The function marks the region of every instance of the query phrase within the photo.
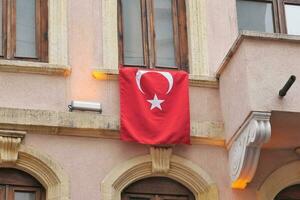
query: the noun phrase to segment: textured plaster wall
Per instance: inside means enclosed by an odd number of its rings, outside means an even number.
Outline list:
[[[67,106],[66,98],[67,94],[66,89],[66,82],[64,77],[56,76],[37,75],[17,73],[6,73],[0,72],[0,106],[3,107],[28,108],[42,109],[53,110],[58,110],[62,111],[67,109],[66,104]]]
[[[299,155],[296,154],[293,149],[263,149],[261,152],[260,156],[260,160],[257,169],[256,175],[253,180],[248,186],[252,190],[256,188],[259,189],[264,182],[268,177],[272,173],[277,169],[289,163],[294,161],[299,160]],[[272,165],[269,164],[272,163]]]
[[[100,101],[103,106],[103,114],[119,116],[119,98],[117,81],[101,81],[93,79],[91,75],[92,70],[102,65],[101,0],[68,0],[68,34],[69,64],[73,70],[69,77],[37,75],[14,73],[0,73],[0,107],[7,107],[26,108],[67,111],[67,106],[71,100]],[[71,196],[72,200],[90,199],[95,200],[100,198],[100,182],[113,167],[133,157],[146,154],[149,150],[149,146],[121,142],[117,140],[110,140],[90,138],[54,136],[27,134],[24,145],[34,146],[40,151],[48,154],[62,165],[66,173],[70,176]],[[206,0],[207,11],[208,61],[211,75],[215,71],[236,35],[234,0],[227,0],[228,2],[220,4],[220,2]],[[253,191],[242,192],[234,191],[229,188],[230,183],[228,175],[228,163],[226,150],[218,147],[194,145],[190,146],[175,146],[174,153],[193,161],[210,174],[219,186],[221,200],[237,199],[253,199]],[[218,89],[194,87],[190,87],[191,119],[199,121],[223,121],[220,106],[220,98]],[[223,116],[231,120],[237,119],[236,116]],[[231,102],[231,98],[221,103],[226,105],[226,101]],[[239,102],[242,106],[243,101]]]
[[[292,41],[263,41],[247,39],[244,44],[247,48],[247,56],[249,75],[249,81],[250,83],[249,92],[251,99],[251,106],[253,110],[275,110],[294,111],[298,112],[300,108],[299,101],[300,103],[300,87],[299,80],[296,80],[295,84],[291,87],[286,96],[282,99],[278,98],[278,92],[284,85],[291,75],[295,75],[297,78],[300,77],[299,63],[300,63],[299,51],[300,43]]]
[[[207,22],[207,31],[208,59],[208,63],[210,71],[210,74],[215,74],[215,73],[225,56],[238,34],[236,11],[236,0],[228,0],[218,1],[206,0],[207,16],[206,18]]]
[[[220,78],[220,99],[222,107],[222,112],[224,120],[225,133],[225,137],[228,142],[234,134],[242,124],[251,110],[249,92],[248,94],[249,85],[247,77],[247,62],[248,62],[246,57],[247,53],[247,49],[242,45],[231,59],[228,65],[223,72]]]
[[[101,1],[97,0],[74,0],[68,1],[69,31],[69,58],[72,69],[72,73],[68,80],[69,87],[68,90],[70,99],[85,100],[96,100],[98,101],[103,99],[105,94],[103,94],[104,88],[106,86],[92,78],[91,73],[93,69],[99,67],[101,63],[102,52],[101,48],[102,44],[101,35]]]
[[[299,111],[300,107],[299,103],[300,99],[300,85],[296,81],[284,98],[278,98],[278,92],[284,85],[291,75],[300,76],[298,63],[300,63],[299,50],[300,42],[290,41],[270,40],[259,38],[245,38],[242,42],[233,56],[221,74],[220,81],[220,98],[225,127],[225,135],[227,140],[230,139],[250,113],[252,111],[270,111],[274,110],[289,111]]]
[[[1,95],[0,100],[0,106],[6,107],[25,108],[53,110],[58,110],[62,111],[67,110],[67,106],[71,100],[80,100],[101,102],[103,106],[103,114],[119,116],[119,90],[117,81],[103,81],[95,80],[91,75],[92,70],[102,65],[102,40],[101,1],[97,0],[73,0],[68,2],[68,40],[69,64],[72,70],[71,75],[67,77],[40,75],[35,75],[20,73],[0,73],[0,93],[6,95]],[[191,116],[192,120],[203,121],[222,121],[219,98],[218,89],[191,87],[190,92]]]
[[[131,143],[126,143],[115,140],[108,140],[88,138],[41,135],[27,134],[25,141],[25,145],[31,146],[44,153],[48,154],[61,165],[70,178],[70,191],[72,200],[91,199],[100,199],[100,183],[109,171],[116,166],[129,159],[141,155],[149,154],[149,148],[148,146]],[[217,184],[219,188],[220,200],[229,200],[251,199],[255,193],[248,191],[242,193],[230,189],[230,183],[228,173],[227,154],[225,149],[217,147],[196,145],[188,146],[182,145],[174,146],[174,154],[178,155],[190,160],[205,170]]]

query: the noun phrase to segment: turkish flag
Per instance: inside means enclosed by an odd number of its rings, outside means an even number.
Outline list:
[[[121,67],[119,73],[120,95],[120,125],[121,139],[125,141],[133,141],[145,144],[177,144],[179,143],[190,144],[190,121],[189,104],[188,81],[188,75],[185,71],[158,70],[142,69]]]

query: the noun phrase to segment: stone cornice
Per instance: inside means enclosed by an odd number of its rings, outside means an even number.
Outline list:
[[[108,116],[90,112],[63,112],[43,110],[22,109],[10,108],[0,108],[0,129],[6,129],[23,130],[31,133],[57,135],[64,135],[102,138],[115,139],[119,139],[119,116]],[[220,146],[224,146],[224,135],[223,137],[224,130],[222,122],[215,122],[211,121],[201,122],[191,121],[191,140],[192,144],[206,144]]]
[[[270,113],[266,112],[253,112],[242,126],[242,127],[238,132],[237,136],[230,147],[229,152],[230,178],[231,177],[232,188],[243,189],[252,179],[256,171],[259,159],[261,146],[268,141],[271,135]]]

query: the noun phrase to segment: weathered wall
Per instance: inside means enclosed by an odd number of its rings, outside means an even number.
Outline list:
[[[238,34],[237,20],[235,0],[228,0],[218,1],[206,0],[207,18],[206,16],[207,24],[207,31],[208,59],[208,63],[210,71],[210,74],[214,75],[229,49],[236,38]]]
[[[226,139],[229,140],[238,129],[251,111],[270,111],[274,110],[287,111],[299,111],[300,107],[298,103],[300,101],[299,84],[295,83],[288,92],[287,96],[279,99],[278,92],[284,85],[291,75],[300,76],[300,72],[298,68],[298,63],[300,63],[300,59],[298,55],[300,43],[296,41],[290,36],[285,36],[277,39],[271,35],[265,34],[256,34],[242,40],[236,51],[222,71],[220,77],[220,93],[222,109],[225,125],[225,131]]]
[[[68,2],[68,29],[69,61],[72,71],[71,75],[67,77],[40,75],[35,75],[20,73],[0,73],[1,94],[5,94],[0,97],[0,106],[5,107],[25,108],[67,111],[67,105],[73,100],[80,100],[101,102],[103,106],[103,114],[119,116],[119,96],[118,81],[103,81],[95,80],[91,74],[92,70],[102,65],[102,60],[101,1],[95,0],[73,0]],[[191,87],[190,91],[191,119],[199,121],[222,121],[219,99],[218,89],[208,88]]]
[[[220,97],[222,113],[224,118],[225,133],[225,137],[228,142],[231,138],[249,114],[251,110],[250,102],[250,98],[248,93],[248,89],[247,70],[247,59],[245,59],[247,53],[247,49],[242,45],[237,51],[228,64],[228,65],[222,73],[220,79]]]
[[[40,151],[49,155],[61,165],[70,178],[70,191],[72,200],[91,199],[100,199],[100,183],[109,171],[117,165],[127,160],[137,156],[148,154],[150,150],[148,146],[138,144],[121,142],[117,140],[108,140],[77,137],[51,136],[44,135],[28,134],[25,140],[25,144],[33,147]],[[234,191],[230,189],[229,177],[227,171],[228,162],[225,149],[217,147],[197,145],[189,146],[179,145],[174,147],[174,154],[178,155],[190,160],[199,166],[207,172],[217,184],[219,188],[220,200],[232,200],[253,199],[254,192],[244,192],[239,194],[239,191]]]

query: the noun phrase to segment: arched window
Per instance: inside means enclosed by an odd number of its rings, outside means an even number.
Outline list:
[[[149,178],[143,179],[133,183],[123,190],[122,195],[122,200],[195,200],[195,198],[193,194],[186,187],[179,183],[169,178],[163,177],[153,177]]]
[[[279,192],[274,199],[275,200],[296,200],[300,199],[300,184],[295,184],[297,185],[293,185],[286,188]]]
[[[28,174],[22,171],[14,169],[6,168],[0,168],[0,199],[3,200],[45,200],[45,190],[43,187],[35,178]]]

